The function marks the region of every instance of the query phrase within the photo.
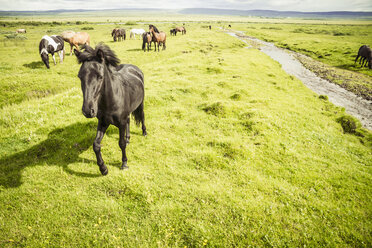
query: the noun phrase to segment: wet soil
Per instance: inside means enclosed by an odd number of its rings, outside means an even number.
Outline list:
[[[274,44],[260,40],[256,38],[244,35],[244,33],[239,31],[225,30],[226,33],[239,39],[248,44],[247,48],[257,48],[281,64],[284,71],[300,79],[304,84],[306,86],[319,95],[327,95],[331,102],[338,106],[344,107],[347,113],[359,119],[363,126],[372,131],[372,103],[371,99],[365,99],[341,87],[340,86],[322,78],[310,70],[310,67],[316,67],[326,77],[330,75],[334,78],[343,76],[334,69],[310,58],[302,54],[276,47]],[[353,80],[354,75],[349,74],[350,80]],[[368,97],[368,92],[366,94]]]

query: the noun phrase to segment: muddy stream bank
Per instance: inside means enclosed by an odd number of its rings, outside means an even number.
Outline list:
[[[251,44],[256,44],[262,52],[266,54],[281,64],[284,71],[298,78],[311,90],[320,95],[328,95],[329,101],[338,106],[344,107],[347,113],[359,119],[363,126],[372,131],[372,101],[367,100],[360,97],[351,92],[350,92],[339,86],[321,78],[311,71],[306,68],[296,57],[305,55],[300,54],[276,47],[274,44],[260,40],[256,38],[244,35],[244,32],[228,30],[226,33],[241,40],[247,44],[248,48],[251,47]]]

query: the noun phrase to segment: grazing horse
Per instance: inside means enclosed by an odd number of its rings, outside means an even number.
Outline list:
[[[150,31],[152,35],[154,40],[158,43],[158,53],[159,51],[159,47],[161,43],[163,46],[163,50],[167,49],[166,48],[166,36],[165,32],[161,31],[159,32],[157,28],[153,25],[150,24],[149,27],[149,31]],[[156,50],[156,42],[155,44],[155,52]]]
[[[142,34],[143,40],[142,49],[145,53],[146,49],[146,43],[147,45],[147,50],[148,52],[151,48],[151,43],[154,42],[155,46],[156,49],[156,42],[154,37],[153,35],[152,37],[150,32],[146,32]]]
[[[115,28],[112,32],[112,34],[110,35],[112,35],[115,42],[116,42],[117,39],[119,42],[121,37],[123,42],[126,38],[126,30],[121,28]]]
[[[90,43],[90,37],[88,33],[84,32],[78,32],[76,33],[72,31],[64,31],[61,35],[64,41],[70,44],[70,57],[72,54],[72,48],[75,47],[78,51],[79,49],[79,45],[89,45]]]
[[[119,145],[122,151],[122,164],[121,169],[127,169],[126,145],[129,143],[130,133],[129,126],[131,112],[137,124],[142,123],[142,135],[147,136],[146,132],[144,110],[144,77],[143,73],[137,66],[129,64],[121,64],[115,53],[106,45],[99,43],[94,50],[91,46],[85,45],[85,50],[81,52],[73,50],[79,62],[82,64],[77,77],[80,77],[83,96],[83,102],[82,111],[85,117],[90,118],[96,117],[98,120],[97,133],[93,145],[93,149],[96,155],[98,165],[102,175],[106,175],[108,170],[101,156],[101,146],[100,144],[107,129],[111,124],[119,128]]]
[[[16,33],[26,33],[26,29],[18,29],[17,28]]]
[[[177,32],[181,32],[183,34],[181,35],[186,34],[186,30],[185,27],[177,27],[176,30],[175,36]]]
[[[147,32],[143,29],[131,29],[130,32],[130,39],[135,39],[135,35],[137,34],[138,36],[142,37],[143,34]]]
[[[57,52],[60,58],[60,63],[62,63],[65,55],[64,46],[64,42],[62,37],[54,35],[50,36],[44,35],[46,36],[43,36],[39,44],[39,53],[42,59],[42,60],[48,69],[50,69],[49,62],[49,58],[48,54],[51,53],[55,66],[56,64],[54,53]]]
[[[174,35],[175,36],[177,32],[176,29],[171,29],[170,31],[170,35]]]
[[[360,47],[358,53],[354,62],[355,64],[358,59],[360,56],[360,59],[359,64],[363,67],[368,65],[368,68],[371,69],[372,69],[372,53],[371,48],[366,45],[364,45]]]
[[[70,49],[70,57],[72,54],[72,47],[73,47],[70,42],[70,41],[72,38],[76,33],[73,31],[63,31],[60,36],[62,37],[65,42],[69,43],[71,48]]]

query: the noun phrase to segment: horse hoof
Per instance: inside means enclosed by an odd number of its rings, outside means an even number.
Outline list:
[[[126,170],[130,168],[126,165],[122,165],[120,169],[122,170]]]
[[[106,166],[102,171],[100,167],[100,170],[102,175],[104,176],[108,174],[108,169]]]

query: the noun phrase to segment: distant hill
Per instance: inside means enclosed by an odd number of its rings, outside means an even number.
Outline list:
[[[343,11],[319,12],[308,12],[286,11],[264,10],[242,10],[224,9],[202,8],[189,8],[176,10],[168,9],[157,9],[153,8],[149,9],[139,8],[133,8],[129,9],[121,9],[91,10],[83,9],[71,10],[59,9],[61,10],[39,11],[0,11],[0,16],[44,15],[67,13],[88,12],[125,12],[129,13],[138,12],[158,12],[158,11],[176,14],[183,14],[190,15],[194,14],[201,15],[219,15],[242,16],[246,16],[270,18],[284,18],[288,17],[295,18],[313,18],[317,19],[322,18],[343,18],[372,19],[372,12],[365,12]]]
[[[301,18],[368,18],[372,18],[372,12],[363,12],[343,11],[321,12],[308,12],[286,11],[262,10],[239,10],[219,9],[197,8],[190,8],[186,9],[179,10],[179,13],[186,14],[217,15],[231,15],[260,17],[273,18],[282,18],[286,17]]]

